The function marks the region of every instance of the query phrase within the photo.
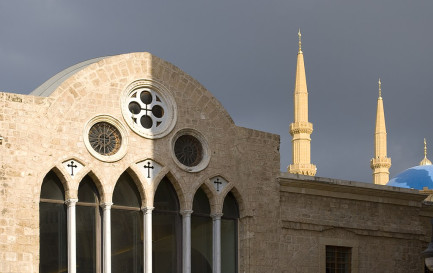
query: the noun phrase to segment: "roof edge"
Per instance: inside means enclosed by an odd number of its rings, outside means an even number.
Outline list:
[[[53,76],[31,92],[28,94],[35,96],[47,97],[51,95],[62,83],[72,76],[85,68],[90,65],[98,62],[102,60],[112,56],[104,56],[102,57],[95,58],[78,63],[65,69]]]

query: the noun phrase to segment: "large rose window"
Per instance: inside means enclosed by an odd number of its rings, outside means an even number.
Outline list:
[[[123,105],[122,109],[125,119],[130,127],[137,133],[147,138],[158,138],[164,136],[169,133],[174,126],[176,119],[176,107],[174,101],[171,97],[170,93],[162,85],[152,81],[142,80],[135,82],[128,87],[123,101]]]

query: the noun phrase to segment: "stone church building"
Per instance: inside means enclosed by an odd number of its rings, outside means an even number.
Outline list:
[[[280,172],[280,136],[237,126],[221,104],[197,81],[175,66],[148,53],[134,53],[92,59],[73,66],[56,75],[28,95],[0,92],[0,272],[81,273],[291,273],[343,272],[360,273],[424,273],[424,261],[421,254],[429,242],[433,209],[424,200],[427,196],[417,190],[374,184],[315,177],[316,167],[310,161],[310,135],[314,129],[308,118],[308,98],[303,55],[299,46],[294,97],[295,119],[290,128],[293,147],[293,161],[286,172]],[[372,165],[375,175],[384,177],[389,168],[386,154],[377,154]]]

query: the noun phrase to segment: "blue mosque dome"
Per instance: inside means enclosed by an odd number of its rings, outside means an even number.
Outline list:
[[[433,165],[422,165],[420,166],[416,166],[408,169],[402,172],[390,180],[387,184],[388,186],[392,186],[404,188],[411,188],[421,190],[425,187],[428,187],[428,189],[433,189]]]
[[[426,141],[424,138],[424,157],[421,161],[419,165],[408,169],[399,174],[388,182],[387,185],[392,186],[404,188],[410,188],[415,189],[422,190],[426,187],[431,190],[433,190],[433,166],[431,161],[427,157],[427,152]]]

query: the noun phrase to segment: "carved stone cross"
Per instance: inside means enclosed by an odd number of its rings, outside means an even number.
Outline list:
[[[75,168],[79,167],[75,164],[74,165],[74,161],[71,160],[70,164],[66,165],[71,168],[71,176],[74,176],[74,168]]]
[[[151,164],[148,160],[147,165],[148,166],[144,165],[144,168],[147,168],[148,174],[147,178],[150,178],[150,169],[154,169],[154,166],[151,166]]]
[[[217,189],[216,189],[219,193],[219,187],[222,183],[221,180],[220,182],[218,177],[214,182],[214,184],[216,184]]]

